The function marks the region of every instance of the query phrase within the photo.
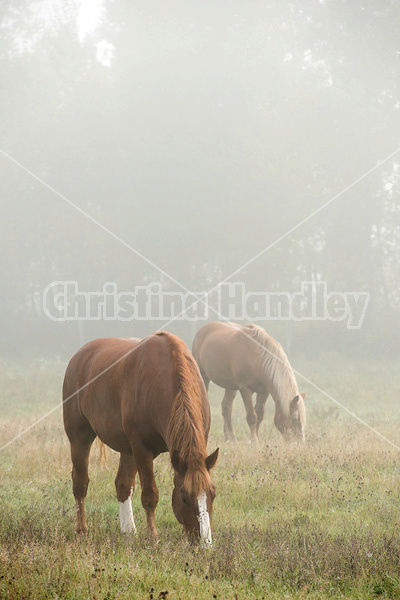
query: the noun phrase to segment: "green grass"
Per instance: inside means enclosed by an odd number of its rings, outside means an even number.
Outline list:
[[[156,513],[160,543],[149,542],[145,534],[145,518],[137,489],[132,503],[138,532],[137,536],[121,535],[113,482],[119,457],[110,451],[106,468],[100,465],[98,449],[93,447],[90,471],[91,480],[86,504],[89,533],[85,538],[74,534],[74,505],[70,477],[71,469],[68,444],[62,427],[61,410],[56,410],[0,453],[0,599],[75,599],[175,599],[382,598],[400,598],[399,452],[299,378],[300,390],[307,392],[308,424],[306,445],[285,444],[272,426],[273,406],[270,400],[258,447],[248,446],[243,404],[239,397],[235,400],[234,423],[240,441],[234,445],[223,442],[220,408],[221,390],[210,388],[213,419],[209,445],[210,452],[220,445],[220,457],[212,476],[217,488],[213,524],[214,549],[210,551],[191,546],[184,540],[171,508],[172,476],[167,454],[154,461],[161,498]],[[398,365],[365,361],[355,364],[338,357],[328,357],[323,364],[309,361],[295,367],[392,441],[400,446],[399,374]],[[37,363],[28,369],[2,364],[0,379],[0,446],[15,436],[59,403],[64,364]]]

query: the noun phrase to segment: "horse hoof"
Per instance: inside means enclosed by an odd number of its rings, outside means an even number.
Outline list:
[[[159,540],[158,532],[153,530],[149,531],[148,529],[147,534],[147,539],[151,542],[155,544],[158,544]]]
[[[81,529],[76,529],[75,532],[77,535],[86,535],[87,533],[87,528],[79,528]]]

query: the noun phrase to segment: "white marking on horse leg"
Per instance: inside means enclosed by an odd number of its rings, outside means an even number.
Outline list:
[[[200,534],[201,544],[203,548],[210,548],[212,545],[212,538],[210,521],[209,514],[207,508],[207,497],[204,491],[198,497],[199,514]]]
[[[123,502],[119,502],[119,510],[121,530],[124,533],[128,533],[132,532],[136,533],[136,528],[133,515],[132,508],[131,497],[132,499],[132,488],[131,492],[127,499]]]

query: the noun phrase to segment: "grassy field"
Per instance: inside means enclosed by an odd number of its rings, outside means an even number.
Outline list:
[[[221,389],[209,389],[213,418],[209,450],[220,447],[220,457],[212,476],[217,488],[213,523],[214,545],[212,551],[192,547],[184,540],[171,508],[172,477],[167,454],[155,460],[160,499],[156,514],[160,543],[151,543],[145,537],[145,518],[137,489],[132,505],[139,534],[135,536],[121,535],[113,482],[119,457],[110,451],[106,468],[100,465],[98,448],[93,447],[87,503],[88,536],[84,537],[74,535],[74,504],[71,487],[69,450],[59,408],[0,453],[0,599],[72,599],[177,599],[370,598],[400,598],[399,451],[298,378],[301,391],[307,392],[308,419],[307,444],[285,444],[272,426],[273,404],[270,400],[258,447],[249,446],[242,399],[235,400],[234,423],[240,441],[234,445],[223,442],[220,411]],[[333,356],[297,364],[296,368],[396,444],[400,444],[399,365],[366,361],[356,363]],[[41,362],[26,368],[2,364],[0,379],[0,447],[58,404],[64,365]]]

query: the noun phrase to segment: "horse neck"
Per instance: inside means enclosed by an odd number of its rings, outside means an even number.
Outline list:
[[[203,492],[207,492],[211,484],[210,476],[206,467],[206,438],[203,424],[202,411],[197,411],[198,407],[191,404],[193,396],[187,397],[183,391],[175,398],[173,410],[169,424],[169,447],[170,453],[177,451],[180,459],[185,465],[184,485],[189,494],[197,496]]]
[[[278,411],[288,416],[290,411],[290,404],[294,397],[299,394],[295,376],[286,356],[280,357],[270,356],[270,361],[267,356],[262,363],[263,374],[266,384],[266,388],[273,398]]]
[[[206,440],[203,409],[203,400],[200,382],[200,376],[190,358],[182,353],[176,357],[177,361],[176,370],[177,376],[174,399],[168,423],[168,438],[167,443],[170,452],[177,451],[181,459],[185,461],[190,471],[198,470],[200,465],[205,465],[204,461],[207,455],[206,448]]]

